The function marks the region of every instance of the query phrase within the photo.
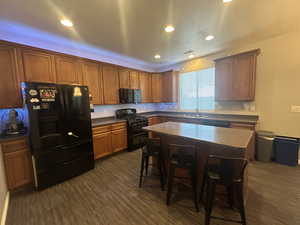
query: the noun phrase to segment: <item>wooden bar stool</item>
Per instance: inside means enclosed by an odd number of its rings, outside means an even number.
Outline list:
[[[156,138],[148,138],[148,139],[145,146],[143,147],[142,148],[142,155],[140,172],[139,187],[141,188],[144,176],[146,176],[148,175],[149,160],[151,156],[152,157],[156,158],[158,166],[160,179],[161,189],[164,190],[165,181],[165,177],[166,171],[164,162],[163,158],[163,154],[161,150],[161,144],[160,139]],[[144,175],[144,171],[145,171],[145,175]]]
[[[197,167],[196,150],[195,146],[179,145],[172,144],[168,146],[169,152],[169,162],[168,183],[167,196],[166,200],[166,204],[169,206],[173,188],[174,178],[187,179],[191,179],[194,195],[194,201],[197,212],[199,209],[198,193],[197,182],[198,178],[197,173]],[[176,177],[175,175],[176,169],[187,169],[189,173],[190,177],[191,178],[180,177]]]
[[[207,160],[205,171],[204,178],[202,185],[200,197],[203,199],[204,190],[206,185],[206,198],[204,203],[205,207],[205,225],[210,225],[210,218],[225,220],[240,223],[246,225],[246,217],[245,213],[243,191],[244,171],[247,165],[248,161],[242,158],[232,158],[210,155]],[[216,189],[216,185],[222,185],[226,187],[228,194],[228,202],[230,207],[233,208],[235,199],[237,201],[236,204],[240,213],[241,221],[232,220],[228,220],[220,217],[211,216]]]

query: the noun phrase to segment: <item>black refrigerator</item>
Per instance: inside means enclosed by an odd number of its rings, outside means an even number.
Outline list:
[[[29,141],[31,149],[35,180],[35,187],[40,190],[64,181],[94,168],[93,146],[90,108],[88,87],[84,86],[67,85],[27,82],[23,84],[23,95],[28,113],[29,122]]]

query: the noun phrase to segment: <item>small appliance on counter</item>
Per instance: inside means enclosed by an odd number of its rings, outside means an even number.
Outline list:
[[[24,118],[19,118],[21,117],[18,112],[14,109],[11,109],[8,113],[4,113],[1,119],[1,120],[4,125],[3,129],[1,133],[1,136],[8,137],[8,136],[21,135],[26,133],[26,128],[23,121]]]

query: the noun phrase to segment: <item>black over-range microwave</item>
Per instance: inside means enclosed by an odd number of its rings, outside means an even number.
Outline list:
[[[139,89],[132,89],[120,88],[119,91],[119,99],[121,104],[136,104],[141,103],[141,90]]]

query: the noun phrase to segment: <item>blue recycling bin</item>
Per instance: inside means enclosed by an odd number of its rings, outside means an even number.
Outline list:
[[[299,149],[299,139],[295,138],[291,138],[287,137],[277,136],[274,141],[274,147],[275,157],[275,161],[281,164],[287,165],[290,166],[296,166],[298,165],[298,161],[299,155],[298,157]]]

